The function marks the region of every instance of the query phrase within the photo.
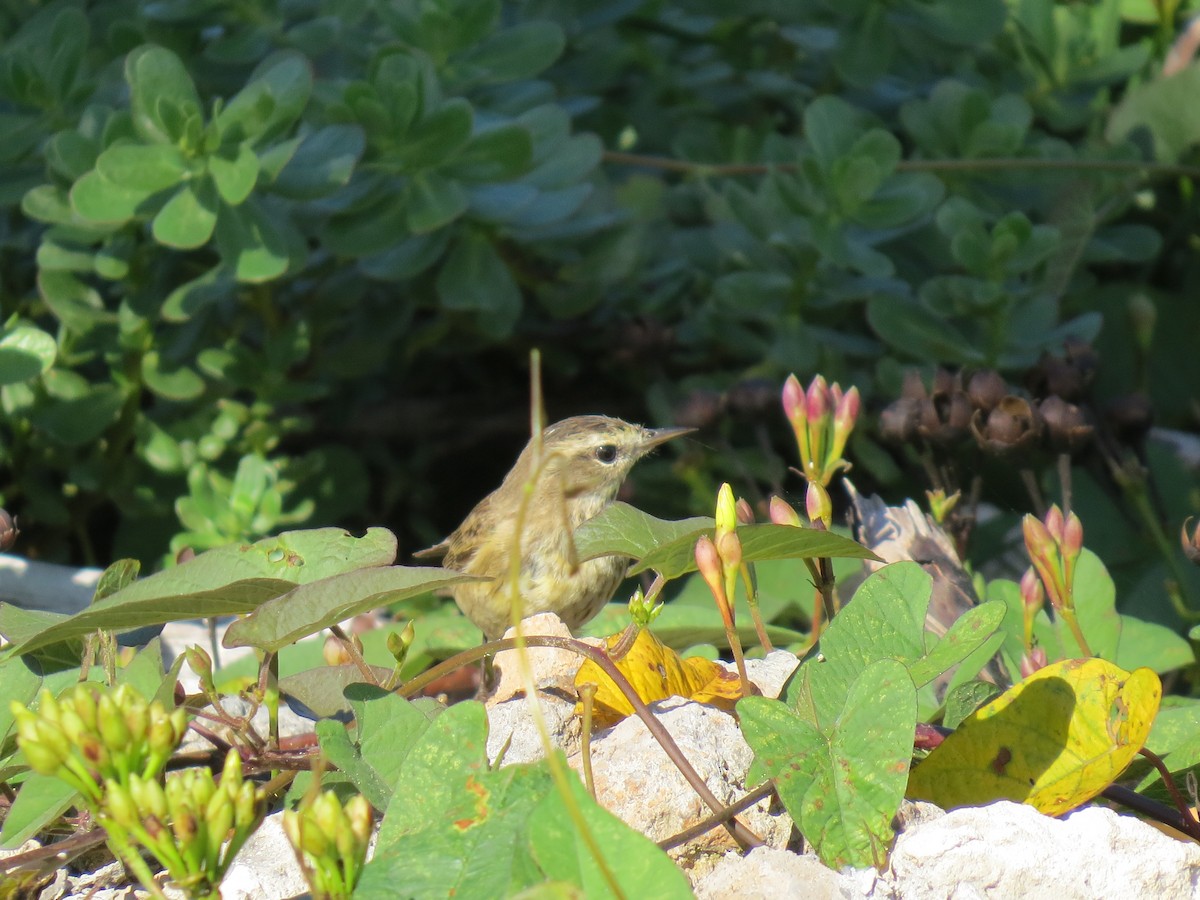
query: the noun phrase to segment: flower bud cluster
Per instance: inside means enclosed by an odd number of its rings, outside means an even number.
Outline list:
[[[134,842],[144,848],[166,869],[174,883],[190,896],[213,896],[232,858],[262,819],[262,797],[253,782],[243,780],[240,757],[235,749],[228,752],[219,784],[209,768],[191,768],[169,775],[164,786],[157,779],[133,775],[124,783],[106,780],[104,799],[96,820],[106,829],[114,848],[125,848],[117,853],[128,864],[137,852]]]
[[[1021,523],[1027,551],[1052,607],[1059,612],[1074,613],[1074,571],[1083,546],[1083,533],[1081,521],[1073,512],[1064,517],[1061,509],[1055,504],[1047,512],[1043,521],[1028,513]]]
[[[294,810],[286,810],[283,814],[283,828],[295,851],[314,900],[341,900],[352,895],[363,867],[372,831],[373,817],[370,805],[362,795],[352,796],[343,807],[334,791],[324,791]]]
[[[849,468],[849,463],[842,457],[846,444],[858,418],[861,405],[860,394],[855,386],[844,392],[838,383],[829,386],[822,376],[816,376],[805,391],[794,374],[785,381],[782,396],[784,412],[793,430],[798,446],[802,472],[809,482],[827,486],[838,471]]]
[[[149,702],[127,683],[110,690],[89,682],[75,684],[56,699],[47,689],[40,693],[36,712],[15,701],[10,705],[16,724],[18,744],[34,772],[61,778],[82,794],[87,804],[94,809],[101,799],[105,782],[127,783],[134,775],[148,780],[157,777],[182,739],[188,722],[187,710],[179,707],[168,712],[159,701]]]

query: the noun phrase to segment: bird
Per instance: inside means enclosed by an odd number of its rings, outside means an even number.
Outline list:
[[[414,555],[419,558],[442,556],[443,567],[489,580],[459,583],[447,589],[463,613],[482,630],[486,641],[499,639],[511,623],[511,587],[508,577],[515,546],[519,543],[520,564],[519,587],[523,616],[553,611],[573,630],[593,618],[613,595],[625,575],[629,560],[619,555],[580,561],[575,558],[573,536],[576,529],[612,503],[635,462],[665,442],[695,430],[691,428],[650,429],[618,419],[597,414],[567,418],[547,426],[541,434],[541,468],[529,495],[522,533],[516,533],[519,509],[534,470],[537,449],[531,438],[499,487],[478,503],[447,539]]]

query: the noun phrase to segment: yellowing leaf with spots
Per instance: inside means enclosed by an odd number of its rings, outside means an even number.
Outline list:
[[[1066,660],[1043,668],[978,710],[911,772],[907,794],[912,799],[929,800],[944,808],[982,805],[1002,798],[1025,803],[1049,815],[1057,815],[1087,802],[1115,780],[1143,746],[1158,710],[1162,691],[1158,676],[1147,667],[1128,672],[1102,659]]]
[[[648,703],[674,696],[679,696],[731,710],[741,695],[741,684],[738,676],[716,663],[699,657],[681,658],[646,629],[642,629],[629,652],[615,663],[644,701]],[[633,712],[631,704],[610,678],[592,660],[586,660],[580,668],[575,679],[575,687],[591,682],[599,686],[593,704],[593,721],[596,728],[604,728],[619,721]],[[605,640],[610,652],[620,638],[619,633]]]

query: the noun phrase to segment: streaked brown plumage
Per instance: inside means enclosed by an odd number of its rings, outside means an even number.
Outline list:
[[[605,557],[571,565],[571,543],[573,531],[612,502],[634,463],[659,444],[694,429],[677,428],[653,430],[604,416],[580,416],[563,420],[544,428],[542,450],[544,466],[530,497],[521,544],[520,590],[524,616],[548,611],[557,613],[571,629],[591,619],[612,596],[626,572],[628,561],[625,557]],[[510,593],[507,577],[516,534],[516,520],[523,493],[532,473],[534,450],[530,441],[499,488],[484,498],[446,540],[417,556],[444,554],[443,566],[470,574],[489,577],[491,581],[466,583],[450,588],[458,606],[491,640],[500,637],[511,622]]]

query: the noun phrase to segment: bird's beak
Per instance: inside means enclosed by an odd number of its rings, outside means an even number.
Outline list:
[[[646,452],[674,438],[697,431],[697,428],[685,427],[675,427],[650,430],[649,435],[642,445],[643,452]]]

